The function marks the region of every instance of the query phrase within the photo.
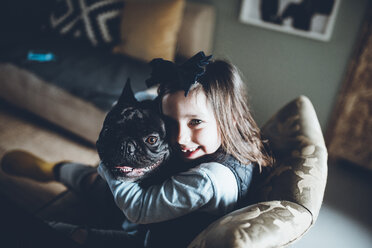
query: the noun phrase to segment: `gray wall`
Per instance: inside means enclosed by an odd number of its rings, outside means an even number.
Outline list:
[[[240,69],[248,84],[250,102],[257,122],[260,126],[280,107],[297,96],[302,94],[308,96],[313,103],[323,130],[325,130],[330,115],[354,48],[354,44],[359,33],[368,0],[342,0],[336,20],[331,40],[327,42],[319,41],[248,25],[239,22],[239,13],[242,0],[194,0],[192,1],[209,3],[215,6],[217,15],[214,45],[214,58],[227,58]]]

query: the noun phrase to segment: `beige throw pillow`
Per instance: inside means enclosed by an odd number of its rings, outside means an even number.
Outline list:
[[[150,61],[154,58],[162,58],[168,60],[174,60],[175,55],[178,31],[182,21],[184,7],[185,3],[184,0],[159,0],[145,1],[124,1],[124,7],[122,15],[120,32],[121,38],[121,43],[115,47],[113,51],[116,53],[122,53],[147,62]]]

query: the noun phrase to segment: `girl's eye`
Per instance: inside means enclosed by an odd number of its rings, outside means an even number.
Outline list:
[[[153,145],[157,143],[158,139],[156,136],[151,136],[147,137],[146,141],[148,144]]]
[[[201,124],[203,122],[201,120],[197,119],[193,119],[190,121],[190,125],[194,126],[197,125]]]

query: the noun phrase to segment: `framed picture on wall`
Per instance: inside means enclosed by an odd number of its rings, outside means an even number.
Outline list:
[[[331,37],[332,32],[339,6],[341,0],[243,0],[240,15],[240,21],[244,23],[300,36],[325,41],[329,41]]]

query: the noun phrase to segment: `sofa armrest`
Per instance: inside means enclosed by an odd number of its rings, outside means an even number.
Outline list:
[[[312,223],[312,216],[310,212],[300,205],[292,202],[284,201],[269,201],[252,205],[235,211],[221,218],[213,223],[197,236],[189,246],[189,248],[204,248],[209,247],[218,248],[231,247],[229,248],[248,247],[252,247],[256,248],[265,247],[278,247],[287,245],[295,241],[300,237],[308,230]]]
[[[27,110],[83,138],[93,144],[95,144],[102,126],[106,113],[95,106],[91,103],[83,100],[52,84],[48,83],[34,74],[9,63],[0,63],[0,87],[1,85],[0,97],[13,104],[19,107]]]
[[[321,128],[314,108],[309,98],[305,96],[300,96],[283,107],[266,123],[262,129],[263,134],[269,141],[270,146],[276,158],[276,162],[272,168],[268,168],[268,173],[264,173],[262,183],[259,187],[257,202],[276,200],[285,200],[297,203],[308,209],[316,221],[323,199],[327,177],[327,149],[325,145]]]

